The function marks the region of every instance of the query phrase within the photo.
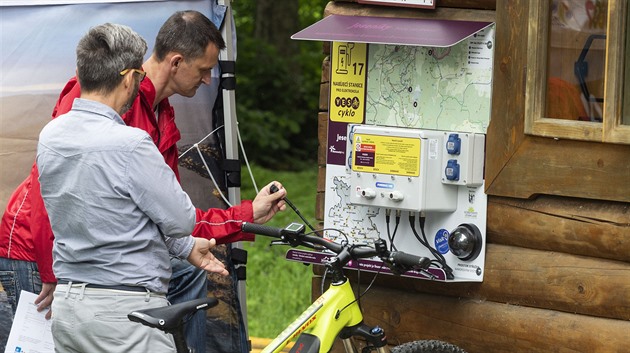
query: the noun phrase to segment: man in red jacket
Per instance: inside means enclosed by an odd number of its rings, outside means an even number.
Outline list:
[[[147,75],[140,85],[139,93],[132,106],[123,118],[127,125],[143,129],[149,133],[165,160],[179,179],[177,142],[181,137],[174,120],[174,111],[167,98],[175,94],[192,98],[201,84],[210,84],[211,70],[218,62],[218,52],[226,46],[221,34],[208,18],[196,11],[180,11],[171,16],[160,29],[152,55],[142,66]],[[38,283],[35,273],[38,269],[41,279],[41,291],[36,301],[40,310],[50,306],[57,281],[52,271],[52,249],[53,235],[40,192],[37,169],[34,164],[30,175],[16,190],[10,199],[0,225],[0,257],[26,268],[20,282],[30,282],[30,291],[37,291]],[[193,236],[216,239],[218,244],[254,240],[254,234],[241,233],[240,226],[243,221],[265,224],[278,211],[285,208],[282,198],[287,194],[278,182],[281,189],[278,193],[271,194],[268,185],[251,201],[243,201],[240,205],[224,210],[219,209],[197,210]],[[173,263],[173,275],[181,274],[182,279],[170,281],[185,288],[185,292],[179,288],[169,288],[169,301],[175,302],[193,299],[197,296],[205,296],[205,274],[186,263]],[[54,118],[69,111],[75,98],[80,96],[80,88],[76,78],[72,78],[63,89],[53,113]],[[205,352],[205,317],[202,313],[187,326],[187,341],[198,352]],[[3,280],[3,285],[9,291],[11,286]],[[171,289],[182,296],[171,296]]]

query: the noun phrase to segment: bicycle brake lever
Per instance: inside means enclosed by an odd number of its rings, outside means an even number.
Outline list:
[[[291,245],[288,242],[280,240],[274,240],[270,242],[270,246],[277,245]]]
[[[323,246],[318,245],[310,243],[303,243],[299,245],[309,248],[320,251],[325,250],[327,249]]]
[[[293,241],[275,240],[270,242],[270,246],[279,245],[291,246],[292,247],[303,246],[312,249],[320,251],[327,249],[323,246],[319,246],[315,244],[298,242],[299,241],[291,242]]]

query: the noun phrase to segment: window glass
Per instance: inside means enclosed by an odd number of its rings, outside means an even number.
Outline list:
[[[608,1],[592,0],[555,0],[550,2],[550,21],[547,57],[546,118],[583,121],[588,121],[597,124],[602,122],[605,79],[606,39],[608,8]]]

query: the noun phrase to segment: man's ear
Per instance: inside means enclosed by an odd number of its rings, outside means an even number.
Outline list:
[[[184,60],[183,56],[180,54],[175,53],[175,54],[171,56],[170,61],[171,69],[173,70],[177,70],[183,62]]]
[[[126,89],[129,90],[129,89],[134,87],[135,83],[135,76],[134,78],[135,72],[131,72],[131,73],[126,74],[123,79],[123,83]]]
[[[122,87],[123,88],[126,95],[129,96],[134,94],[135,84],[135,80],[136,80],[135,76],[135,72],[132,72],[125,75],[121,83]]]

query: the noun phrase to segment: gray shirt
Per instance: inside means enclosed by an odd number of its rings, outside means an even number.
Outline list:
[[[169,253],[185,259],[190,254],[194,241],[191,234],[195,224],[195,208],[148,134],[143,130],[126,126],[121,117],[110,107],[94,101],[76,98],[72,110],[48,123],[40,134],[37,155],[37,165],[40,175],[41,191],[55,237],[53,249],[53,270],[57,278],[101,285],[121,285],[142,286],[157,293],[166,293],[171,272]]]

